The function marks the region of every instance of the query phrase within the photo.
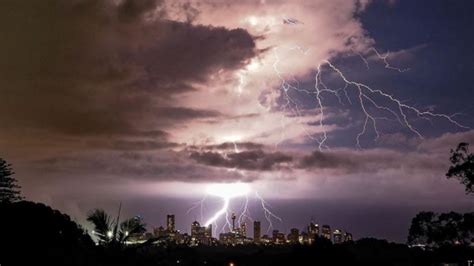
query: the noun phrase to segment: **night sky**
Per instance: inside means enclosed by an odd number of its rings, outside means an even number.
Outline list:
[[[26,199],[43,202],[68,214],[86,227],[85,217],[90,209],[103,208],[115,214],[120,201],[127,215],[142,215],[150,228],[165,224],[166,213],[175,213],[178,229],[189,232],[191,221],[203,222],[220,208],[222,199],[207,195],[202,215],[199,208],[186,212],[206,195],[209,184],[242,182],[250,184],[249,213],[268,227],[256,193],[266,200],[271,211],[283,220],[273,220],[275,228],[288,232],[291,227],[304,228],[311,220],[350,231],[357,238],[371,236],[405,243],[411,217],[421,210],[473,212],[472,197],[465,195],[463,185],[444,176],[449,166],[449,151],[462,141],[474,144],[474,66],[473,1],[426,0],[422,1],[398,0],[299,0],[189,1],[71,0],[18,1],[9,0],[0,2],[0,156],[12,164]],[[358,87],[345,83],[337,71],[350,81],[357,82],[396,98],[396,103],[376,92],[366,94],[361,103]],[[241,212],[246,197],[232,198],[230,211]]]

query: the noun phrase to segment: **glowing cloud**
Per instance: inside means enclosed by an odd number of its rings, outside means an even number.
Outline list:
[[[250,187],[248,184],[244,183],[224,183],[222,184],[213,184],[208,186],[206,190],[206,193],[210,195],[228,199],[236,197],[245,196],[250,192]]]

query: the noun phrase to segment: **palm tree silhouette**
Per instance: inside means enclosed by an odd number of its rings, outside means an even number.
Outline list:
[[[118,218],[114,219],[102,209],[96,209],[92,211],[88,214],[87,221],[91,222],[94,226],[93,235],[97,237],[99,241],[99,244],[105,245],[113,243],[117,243],[122,244],[126,241],[131,237],[140,235],[146,232],[146,225],[143,220],[140,216],[136,216],[132,218],[127,219],[120,223],[121,204],[120,204],[117,217]]]

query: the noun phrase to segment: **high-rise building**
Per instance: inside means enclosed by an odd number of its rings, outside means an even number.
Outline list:
[[[201,226],[199,222],[195,221],[191,224],[191,244],[194,245],[198,245],[202,244],[206,245],[210,245],[212,241],[212,226],[204,227],[206,226]]]
[[[199,222],[195,221],[191,224],[191,237],[193,238],[197,238],[200,230],[200,226],[201,227]]]
[[[290,232],[287,237],[288,241],[293,244],[299,243],[299,230],[297,228],[293,228],[289,230],[291,231]]]
[[[264,236],[261,236],[260,242],[266,245],[267,244],[273,243],[272,242],[272,237],[271,237],[267,235],[262,235]]]
[[[300,244],[310,244],[314,242],[312,241],[310,241],[309,236],[307,232],[302,231],[299,237],[299,240]]]
[[[231,232],[226,232],[228,233],[220,233],[219,236],[219,242],[224,245],[235,245],[236,241],[235,236],[235,234]]]
[[[205,229],[205,235],[206,237],[211,239],[212,237],[212,224],[209,224]]]
[[[335,244],[339,244],[343,242],[343,234],[341,230],[337,229],[333,232],[333,243]]]
[[[170,233],[175,231],[175,216],[173,215],[167,215],[167,229],[169,233],[170,231]]]
[[[349,241],[353,241],[353,237],[351,233],[347,232],[345,232],[344,236],[344,240],[345,242]]]
[[[259,241],[260,243],[261,237],[261,225],[260,221],[254,221],[254,242],[258,243]]]
[[[273,230],[272,233],[272,241],[275,242],[277,238],[279,231],[280,230]]]
[[[321,235],[322,237],[327,239],[330,240],[331,240],[331,229],[329,225],[324,225],[322,226]]]
[[[278,231],[280,230],[273,230],[272,235],[272,239],[274,244],[280,245],[285,243],[285,234],[280,232]]]
[[[308,227],[308,234],[314,237],[319,236],[319,225],[312,222],[311,222]]]
[[[315,241],[316,237],[318,237],[320,232],[319,227],[319,225],[312,222],[311,222],[308,227],[308,243],[311,244]]]
[[[247,230],[246,223],[244,222],[241,223],[240,233],[243,238],[246,238],[247,234]]]
[[[161,237],[165,236],[165,231],[163,227],[161,226],[157,228],[154,228],[154,236],[157,237]]]
[[[232,213],[232,232],[235,232],[235,223],[236,217],[235,213]]]

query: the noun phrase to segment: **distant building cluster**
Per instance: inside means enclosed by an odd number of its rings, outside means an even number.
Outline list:
[[[247,236],[247,223],[241,222],[237,227],[235,214],[232,214],[232,223],[229,231],[221,233],[214,238],[212,224],[206,227],[195,221],[191,224],[191,233],[182,233],[175,228],[175,215],[167,215],[166,224],[166,228],[162,227],[154,228],[153,232],[149,232],[144,235],[129,242],[130,243],[152,240],[155,244],[164,245],[172,244],[193,246],[204,245],[208,246],[219,245],[244,245],[248,244],[267,245],[286,245],[297,244],[308,245],[312,244],[319,238],[323,238],[328,240],[335,244],[339,244],[345,242],[353,240],[352,234],[348,232],[338,229],[332,230],[329,225],[322,225],[321,227],[317,224],[312,222],[307,226],[306,231],[301,231],[296,228],[292,228],[288,234],[283,233],[278,230],[273,230],[271,235],[266,234],[262,235],[261,225],[260,221],[253,221],[253,238]]]
[[[339,244],[345,242],[352,241],[353,239],[352,234],[348,232],[338,229],[331,231],[331,227],[328,225],[324,225],[320,228],[318,224],[311,222],[307,227],[306,231],[300,231],[299,229],[295,228],[290,229],[288,236],[278,230],[273,230],[272,235],[270,236],[266,235],[256,238],[254,236],[254,242],[264,244],[282,245],[285,244],[299,244],[308,245],[312,244],[319,238],[323,238],[333,242],[335,244]],[[256,225],[259,229],[257,232],[261,232],[260,231],[260,222],[256,222]]]

